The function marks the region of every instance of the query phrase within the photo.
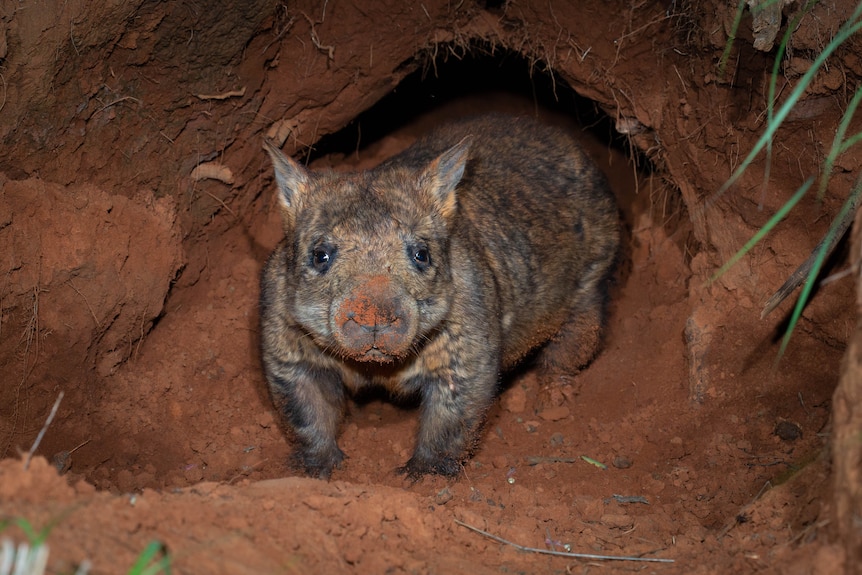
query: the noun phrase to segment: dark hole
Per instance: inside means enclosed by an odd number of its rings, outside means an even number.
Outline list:
[[[409,124],[423,114],[460,98],[496,93],[506,93],[527,98],[538,108],[562,113],[574,118],[576,122],[606,146],[615,148],[634,160],[642,172],[652,172],[651,162],[614,129],[614,121],[602,111],[594,101],[580,95],[541,62],[532,62],[519,53],[476,43],[468,47],[441,44],[436,47],[437,58],[421,62],[418,70],[410,74],[385,97],[357,117],[341,131],[322,137],[301,161],[308,162],[333,153],[350,154]],[[417,63],[412,60],[404,63],[404,67],[411,67]]]

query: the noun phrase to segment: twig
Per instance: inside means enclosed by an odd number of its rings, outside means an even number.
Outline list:
[[[601,560],[612,560],[663,563],[672,563],[676,560],[671,559],[623,556],[603,555],[557,551],[539,548],[528,547],[514,543],[500,537],[494,535],[454,518],[455,523],[471,530],[493,540],[513,547],[520,551],[534,553],[582,559]]]
[[[61,390],[57,398],[45,423],[40,431],[29,452],[25,461],[24,469],[27,470],[33,455],[38,447],[43,437],[54,418],[61,402],[64,396],[64,392]]]
[[[86,439],[86,440],[82,442],[72,449],[68,451],[69,455],[73,453],[90,442],[92,440],[90,439]]]
[[[105,105],[96,112],[97,113],[103,111],[108,108],[114,105],[124,101],[129,100],[136,102],[140,104],[141,102],[140,100],[134,97],[130,96],[125,96],[117,99]]]
[[[268,43],[263,49],[261,53],[264,54],[269,48],[273,44],[277,41],[291,28],[295,21],[295,16],[291,16],[289,20],[282,28],[275,37],[275,38]],[[285,9],[285,15],[287,12]]]
[[[0,81],[2,81],[3,85],[3,98],[1,103],[0,101],[0,112],[5,107],[7,91],[7,84],[5,78],[1,73],[0,76]]]
[[[246,477],[269,460],[269,458],[266,458],[250,466],[243,466],[246,467],[238,473],[233,476],[227,483],[229,485],[233,484],[233,482],[241,477]]]
[[[77,55],[80,56],[81,54],[76,44],[75,43],[73,32],[74,26],[74,19],[70,19],[70,41]]]
[[[198,99],[205,100],[224,100],[233,97],[243,97],[246,91],[246,87],[242,87],[242,88],[218,94],[194,94]]]
[[[86,305],[92,316],[97,327],[100,329],[101,327],[100,323],[97,317],[89,303],[87,299],[81,292],[74,284],[71,279],[67,281],[74,291],[84,300]]]
[[[236,216],[235,212],[221,199],[216,196],[205,189],[204,192],[214,200],[218,202],[224,209],[232,215]]]
[[[577,458],[563,457],[556,457],[534,456],[529,456],[525,458],[528,465],[533,466],[545,463],[573,463],[577,462]]]
[[[316,29],[316,24],[322,24],[323,20],[316,22],[312,21],[308,15],[302,12],[300,13],[307,21],[310,27],[310,34],[313,45],[319,50],[323,52],[326,52],[328,61],[334,61],[335,46],[331,45],[323,45],[320,41]],[[324,17],[325,19],[325,13],[326,3],[324,3]]]
[[[320,22],[322,24],[325,20],[326,11],[328,0],[324,0]]]
[[[764,318],[776,308],[783,300],[806,280],[815,263],[821,251],[825,251],[827,255],[831,254],[852,223],[854,219],[860,198],[857,196],[852,202],[846,213],[837,226],[831,238],[828,232],[821,240],[806,260],[799,266],[776,292],[766,303],[760,317]]]

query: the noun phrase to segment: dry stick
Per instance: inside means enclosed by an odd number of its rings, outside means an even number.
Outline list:
[[[317,24],[322,24],[325,18],[326,2],[324,2],[323,13],[323,18],[318,22],[312,21],[310,17],[303,12],[299,12],[307,21],[311,29],[310,33],[312,42],[315,47],[322,52],[326,52],[328,61],[334,61],[335,46],[331,45],[322,45],[320,41],[315,28]]]
[[[39,433],[28,454],[23,469],[28,470],[30,462],[43,437],[54,418],[57,412],[59,406],[64,396],[64,392],[61,390],[58,396],[45,423]]]
[[[235,212],[229,208],[227,204],[224,201],[208,191],[204,190],[204,192],[214,200],[221,204],[221,206],[231,214],[231,215],[236,216]]]
[[[605,555],[565,552],[523,546],[494,535],[454,518],[455,523],[471,530],[493,540],[513,547],[520,551],[534,553],[565,557],[573,558],[597,560],[611,560],[661,563],[672,563],[676,561],[671,559]]]
[[[525,458],[528,465],[533,466],[545,463],[574,463],[578,461],[578,458],[560,457],[529,456]]]
[[[809,274],[820,251],[825,250],[828,258],[853,221],[859,202],[858,196],[831,237],[825,236],[814,249],[806,261],[801,264],[767,302],[761,314],[761,319],[765,318],[771,312],[791,293],[805,281]],[[830,240],[827,245],[827,238]]]
[[[84,301],[93,318],[97,328],[101,328],[100,322],[95,314],[93,309],[90,305],[86,297],[82,293],[74,284],[70,278],[68,282],[72,288]]]
[[[242,88],[218,94],[195,94],[196,97],[202,100],[224,100],[233,97],[243,97],[246,91],[246,87],[242,87]]]
[[[117,99],[105,105],[93,114],[98,113],[104,110],[121,102],[129,100],[140,104],[142,102],[137,98],[129,96],[125,96]]]
[[[5,78],[1,73],[0,76],[0,81],[2,81],[3,87],[3,98],[1,103],[0,101],[0,112],[5,107],[7,91],[7,84]]]

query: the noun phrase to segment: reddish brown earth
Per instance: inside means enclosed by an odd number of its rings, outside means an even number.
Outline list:
[[[125,573],[150,540],[162,541],[178,573],[568,573],[645,571],[659,573],[836,573],[850,565],[832,515],[831,401],[855,319],[853,282],[848,278],[819,288],[779,363],[777,339],[792,302],[760,321],[760,306],[820,240],[862,165],[860,153],[844,155],[822,203],[810,198],[722,279],[708,284],[709,276],[771,216],[822,159],[862,69],[852,45],[836,56],[779,135],[769,189],[762,193],[763,162],[720,199],[712,196],[762,132],[765,81],[774,56],[753,51],[748,31],[733,51],[731,79],[720,80],[717,68],[733,7],[679,3],[577,3],[551,9],[548,3],[425,4],[415,11],[386,3],[269,4],[212,11],[171,2],[135,4],[111,11],[69,1],[58,15],[0,8],[0,89],[0,381],[0,517],[25,519],[37,528],[51,525],[49,573],[70,573],[86,559],[95,573]],[[602,353],[592,364],[551,391],[552,403],[539,405],[536,373],[528,368],[510,377],[488,416],[479,449],[456,480],[429,477],[412,484],[394,472],[411,454],[418,410],[375,397],[351,404],[339,441],[349,458],[329,482],[296,477],[286,464],[291,447],[267,394],[257,351],[257,275],[280,233],[268,160],[259,147],[264,132],[287,139],[298,151],[346,125],[408,77],[426,67],[443,104],[421,115],[401,111],[412,103],[390,103],[374,117],[399,116],[384,131],[332,150],[312,165],[352,169],[376,165],[443,118],[493,109],[533,113],[577,131],[610,178],[627,232]],[[492,70],[499,52],[523,55],[538,78],[546,66],[556,70],[560,102],[512,94],[507,78],[479,95],[444,82],[454,61],[470,52]],[[781,78],[790,83],[854,7],[851,1],[820,5],[794,35],[794,53]],[[630,136],[624,149],[607,145],[607,125],[580,127],[565,80]],[[605,562],[523,552],[469,530],[459,521],[521,545],[549,550],[673,559],[674,563]],[[23,463],[60,390],[65,396],[28,470]],[[206,161],[231,169],[231,178],[193,180],[192,169]],[[22,540],[21,529],[9,525],[0,535]]]

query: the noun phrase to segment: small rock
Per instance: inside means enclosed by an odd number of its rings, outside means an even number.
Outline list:
[[[72,464],[70,451],[63,450],[57,453],[52,457],[52,462],[55,467],[60,475],[64,474],[70,469]]]
[[[668,451],[668,458],[673,459],[679,459],[683,458],[686,454],[684,443],[681,437],[675,437],[670,440],[670,447]]]
[[[526,391],[523,386],[516,385],[506,392],[501,399],[501,405],[505,411],[512,413],[523,413],[526,407],[527,397]]]
[[[569,408],[563,404],[562,406],[552,407],[546,409],[539,413],[539,416],[543,419],[547,421],[557,421],[565,418],[569,416],[570,412]]]
[[[632,463],[631,459],[623,455],[618,455],[613,459],[612,464],[616,469],[627,469],[631,467]]]
[[[802,431],[800,426],[793,422],[784,420],[779,422],[776,426],[774,432],[778,437],[784,441],[794,441],[802,437]]]
[[[624,514],[604,514],[601,518],[600,522],[608,528],[629,529],[634,525],[634,521],[632,517]]]
[[[453,499],[454,495],[453,494],[448,487],[445,487],[437,493],[435,497],[435,503],[438,505],[444,505]]]

